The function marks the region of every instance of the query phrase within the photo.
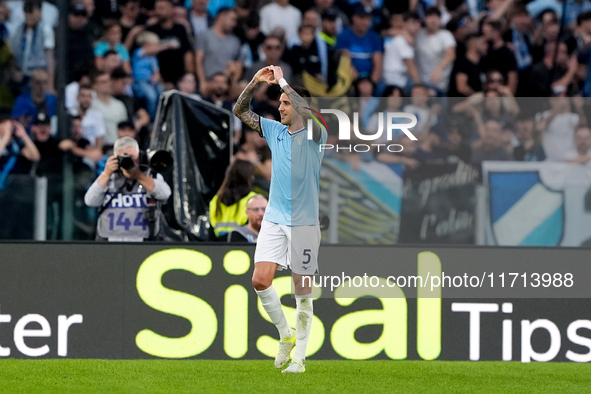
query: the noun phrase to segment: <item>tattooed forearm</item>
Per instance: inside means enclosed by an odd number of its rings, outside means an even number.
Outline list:
[[[258,132],[262,137],[262,131],[260,125],[260,116],[252,111],[250,108],[251,101],[254,94],[260,84],[261,83],[253,80],[247,86],[238,98],[233,110],[234,115],[240,119],[245,124],[253,130]]]
[[[301,115],[304,121],[304,126],[307,126],[307,120],[312,118],[308,103],[292,88],[288,85],[283,88],[283,92],[289,97],[292,108],[294,110]],[[312,122],[313,131],[313,138],[316,142],[320,141],[321,135],[321,129],[316,122]]]

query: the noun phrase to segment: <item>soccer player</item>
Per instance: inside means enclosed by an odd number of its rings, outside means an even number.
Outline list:
[[[269,66],[258,71],[238,99],[233,111],[235,115],[267,141],[273,155],[269,202],[263,219],[255,253],[255,265],[252,282],[264,308],[279,332],[280,337],[278,353],[274,363],[276,368],[283,368],[290,360],[291,352],[295,345],[294,357],[283,373],[301,373],[305,371],[305,355],[313,314],[311,291],[312,275],[318,274],[318,264],[317,259],[320,240],[319,213],[319,177],[323,154],[319,145],[326,143],[327,131],[315,122],[307,122],[311,115],[309,105],[302,96],[311,97],[304,89],[290,87],[283,77],[281,67]],[[271,84],[279,84],[282,90],[279,109],[282,122],[266,119],[250,110],[251,98],[259,86],[265,82]],[[296,304],[296,317],[295,332],[286,321],[278,295],[272,284],[276,270],[281,270],[291,268],[295,290]],[[311,140],[305,127],[309,123],[313,125]]]

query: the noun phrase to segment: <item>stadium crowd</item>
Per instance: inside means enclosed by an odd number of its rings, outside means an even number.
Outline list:
[[[17,134],[25,138],[13,138],[10,126],[2,133],[0,172],[58,174],[62,171],[62,156],[68,152],[76,161],[75,171],[90,173],[88,183],[103,168],[115,141],[122,136],[136,137],[142,150],[147,148],[160,94],[171,88],[229,110],[255,72],[266,65],[279,65],[289,83],[305,86],[315,97],[348,97],[346,108],[359,112],[361,130],[374,134],[385,112],[407,112],[417,115],[416,142],[401,134],[393,141],[405,147],[402,153],[338,151],[326,155],[349,161],[355,170],[362,161],[396,162],[411,170],[421,165],[462,161],[478,165],[484,160],[563,161],[587,164],[591,161],[591,132],[587,119],[591,105],[584,97],[591,96],[591,73],[586,72],[591,53],[591,1],[583,0],[389,0],[262,0],[74,0],[69,7],[66,42],[57,42],[58,9],[52,2],[36,0],[0,0],[0,113],[25,127]],[[271,175],[271,155],[265,140],[235,119],[234,138],[236,158],[250,163],[263,190]],[[280,90],[275,84],[259,89],[253,101],[253,111],[277,121]],[[68,138],[57,139],[58,94],[63,94],[63,102],[70,116]],[[64,92],[56,90],[56,68],[65,68],[68,83]],[[66,64],[56,62],[57,48],[65,46]],[[340,144],[331,127],[329,143]],[[39,152],[32,152],[29,136]]]

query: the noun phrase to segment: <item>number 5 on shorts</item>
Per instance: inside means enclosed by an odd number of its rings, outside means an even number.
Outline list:
[[[311,253],[310,255],[311,249],[304,249],[303,254],[303,255],[307,257],[307,260],[306,260],[301,263],[305,264],[308,264],[310,262],[311,258]]]

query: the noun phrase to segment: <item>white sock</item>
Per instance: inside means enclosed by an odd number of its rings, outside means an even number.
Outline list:
[[[293,335],[293,331],[287,322],[283,312],[279,297],[272,284],[270,287],[262,291],[255,290],[264,308],[271,320],[276,326],[279,332],[280,338],[291,338]]]
[[[296,343],[294,359],[301,361],[305,360],[306,349],[310,332],[313,315],[313,302],[312,298],[296,298]]]

